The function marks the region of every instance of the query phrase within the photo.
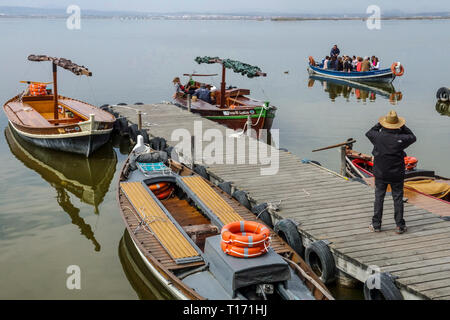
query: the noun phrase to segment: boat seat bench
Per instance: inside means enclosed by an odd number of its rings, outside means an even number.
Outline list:
[[[188,176],[182,177],[182,180],[190,189],[211,211],[221,222],[225,225],[232,222],[244,220],[221,196],[214,191],[208,183],[204,181],[203,177],[196,175]]]
[[[170,215],[170,214],[162,209],[156,198],[151,192],[146,185],[139,181],[137,182],[124,182],[120,183],[120,187],[134,208],[154,235],[165,249],[174,261],[178,264],[188,263],[196,261],[202,261],[203,259],[198,249],[193,242],[188,240],[188,236]]]
[[[54,126],[38,112],[33,108],[29,105],[25,103],[14,102],[10,102],[6,104],[12,112],[16,117],[23,125],[30,126],[49,127]]]

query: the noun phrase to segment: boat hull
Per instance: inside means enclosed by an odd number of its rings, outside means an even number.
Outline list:
[[[311,75],[315,74],[324,77],[338,79],[343,79],[360,82],[380,82],[391,83],[396,77],[390,69],[375,70],[371,71],[359,72],[349,72],[330,70],[320,68],[315,66],[309,65],[308,71]]]
[[[22,131],[10,122],[10,127],[23,139],[37,146],[45,148],[84,155],[88,157],[95,151],[108,142],[112,129],[89,131],[72,133],[56,134],[44,135],[29,133]]]

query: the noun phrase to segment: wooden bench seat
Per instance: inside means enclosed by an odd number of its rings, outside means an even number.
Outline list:
[[[149,189],[141,182],[123,182],[119,185],[136,211],[144,221],[146,225],[177,264],[188,263],[196,261],[201,261],[202,257],[198,251],[182,232],[182,228],[176,222],[171,220],[170,218],[151,195]]]
[[[182,178],[182,180],[196,195],[217,217],[221,222],[225,225],[232,222],[244,220],[223,198],[212,189],[210,185],[199,176],[187,176]]]
[[[51,127],[54,126],[38,112],[33,108],[29,105],[25,103],[15,102],[10,102],[6,105],[16,117],[23,125],[37,127]]]
[[[114,117],[110,114],[96,107],[86,103],[79,101],[66,98],[61,98],[57,100],[59,104],[69,110],[87,120],[89,119],[90,114],[94,114],[96,121],[106,121],[104,122],[114,121]]]

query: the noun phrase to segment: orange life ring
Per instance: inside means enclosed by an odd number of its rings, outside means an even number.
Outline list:
[[[257,222],[251,221],[237,221],[228,224],[223,227],[221,233],[222,242],[238,247],[245,248],[259,247],[263,247],[267,246],[269,241],[270,233],[269,229],[264,225]]]
[[[167,182],[160,182],[162,183],[158,183],[150,185],[149,186],[150,190],[153,191],[166,189],[168,188],[164,188],[169,186],[169,183]]]
[[[315,66],[316,64],[316,63],[313,57],[311,56],[309,56],[309,64]]]
[[[397,76],[402,76],[404,73],[404,69],[403,65],[398,62],[394,62],[391,66],[391,70],[394,75]],[[397,71],[397,65],[400,65],[398,66],[400,69],[398,73]]]
[[[224,242],[221,242],[221,248],[226,254],[239,258],[251,258],[255,257],[260,256],[266,253],[268,249],[268,247],[253,247],[247,248],[239,247],[228,244]]]
[[[159,200],[163,200],[166,199],[172,194],[173,188],[169,188],[169,189],[160,193],[156,195]]]

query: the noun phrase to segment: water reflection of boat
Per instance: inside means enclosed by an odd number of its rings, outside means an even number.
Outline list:
[[[376,99],[376,95],[382,96],[388,99],[393,104],[395,104],[402,99],[402,93],[396,91],[395,87],[390,83],[377,83],[373,82],[371,83],[357,82],[349,80],[339,79],[333,79],[316,75],[311,75],[309,78],[308,87],[313,87],[315,80],[319,80],[325,91],[329,93],[329,97],[333,102],[339,96],[343,96],[348,101],[353,94],[357,100],[361,100],[365,103],[368,98],[371,102]]]
[[[90,225],[85,222],[83,218],[79,216],[80,209],[73,205],[70,199],[69,193],[73,194],[83,202],[93,206],[96,214],[98,214],[98,207],[103,200],[112,180],[117,162],[116,154],[110,145],[106,145],[89,158],[47,149],[40,148],[24,140],[12,131],[9,125],[5,130],[5,136],[11,151],[25,166],[35,171],[56,190],[57,196],[57,201],[60,206],[71,218],[73,224],[77,225],[84,236],[93,242],[96,251],[100,251],[100,245],[95,238],[94,233]]]
[[[450,116],[450,102],[446,101],[437,101],[435,107],[437,112],[442,115],[445,116]]]
[[[126,228],[124,234],[119,243],[119,247],[118,249],[120,261],[125,274],[128,280],[138,296],[142,300],[170,300],[174,298],[158,281],[152,273],[147,268],[144,264]]]

